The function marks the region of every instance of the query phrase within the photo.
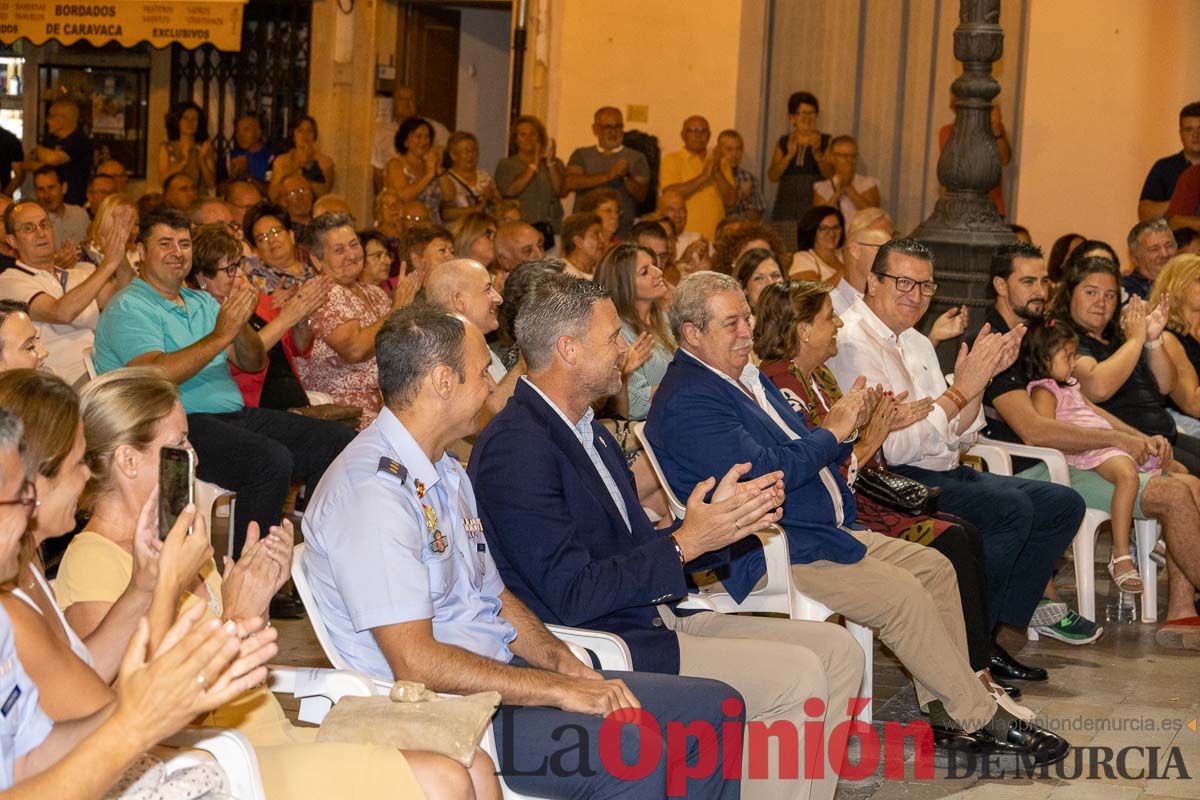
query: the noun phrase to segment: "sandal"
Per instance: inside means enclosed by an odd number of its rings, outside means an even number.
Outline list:
[[[1117,564],[1123,561],[1127,561],[1133,564],[1133,558],[1129,554],[1111,558],[1107,566],[1109,574],[1114,583],[1121,592],[1132,594],[1141,594],[1145,587],[1135,565],[1131,570],[1118,574],[1115,569]]]

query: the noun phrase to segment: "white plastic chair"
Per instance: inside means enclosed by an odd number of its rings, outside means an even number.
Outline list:
[[[786,533],[777,525],[770,525],[755,532],[762,544],[767,570],[765,584],[752,592],[739,603],[723,590],[701,592],[700,596],[710,601],[716,610],[722,613],[780,613],[797,620],[824,621],[838,613],[803,593],[797,587],[792,577],[790,557]],[[660,484],[665,492],[670,510],[675,519],[683,519],[686,509],[669,485],[644,431],[645,422],[635,422],[632,427]],[[861,695],[872,700],[873,672],[873,631],[869,628],[846,619],[846,627],[864,651],[864,672]],[[857,718],[869,724],[872,718],[872,703],[868,702]]]
[[[1013,476],[1012,456],[1041,460],[1047,465],[1051,482],[1067,487],[1071,486],[1068,466],[1062,453],[1056,449],[1006,442],[980,437],[967,453],[979,457],[993,474]],[[1088,508],[1072,544],[1079,613],[1096,623],[1094,560],[1098,526],[1111,517],[1104,511]],[[1157,567],[1150,557],[1161,533],[1161,527],[1156,519],[1135,519],[1133,527],[1136,546],[1138,567],[1143,579],[1144,590],[1141,596],[1141,621],[1153,624],[1157,618]],[[1032,627],[1026,632],[1031,640],[1037,640],[1038,636]]]
[[[210,537],[213,533],[213,516],[227,517],[229,521],[226,553],[230,558],[234,558],[234,545],[233,528],[236,497],[235,493],[213,484],[196,479],[194,491],[194,502],[197,514],[201,515],[205,519]],[[224,498],[228,498],[228,503],[220,507],[216,504]]]
[[[83,350],[82,357],[85,368],[90,380],[95,380],[98,374],[94,364],[94,347],[88,347]]]

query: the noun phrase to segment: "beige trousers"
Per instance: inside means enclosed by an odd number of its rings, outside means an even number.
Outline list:
[[[847,702],[857,695],[862,682],[864,659],[862,648],[844,628],[834,624],[752,616],[702,613],[676,617],[666,607],[660,607],[665,623],[678,633],[681,675],[721,680],[739,691],[746,703],[746,721],[789,723],[797,731],[799,779],[779,778],[780,756],[768,759],[768,778],[749,778],[751,736],[744,736],[742,797],[750,800],[796,798],[803,800],[832,800],[837,784],[837,763],[830,765],[827,750],[828,735],[837,725],[848,719]],[[821,746],[824,761],[821,778],[805,779],[804,722],[814,723],[823,720],[826,740]],[[807,715],[803,704],[814,697],[824,704],[824,714]]]
[[[848,531],[868,547],[864,560],[850,565],[824,561],[792,565],[792,574],[799,590],[854,622],[872,627],[913,676],[919,702],[923,708],[931,699],[941,700],[950,716],[969,732],[989,722],[997,706],[969,665],[961,602],[954,569],[944,556],[929,548],[869,531]]]

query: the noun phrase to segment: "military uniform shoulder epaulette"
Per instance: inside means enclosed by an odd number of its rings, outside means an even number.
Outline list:
[[[385,456],[380,458],[377,469],[377,474],[385,474],[393,477],[403,484],[408,476],[408,471],[404,465],[397,461]]]

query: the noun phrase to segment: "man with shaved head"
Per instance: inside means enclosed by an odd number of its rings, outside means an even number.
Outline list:
[[[707,119],[700,116],[691,116],[684,121],[681,133],[684,145],[683,149],[664,156],[660,171],[660,182],[664,191],[675,190],[682,194],[687,206],[686,230],[697,233],[709,241],[714,237],[716,226],[724,218],[726,205],[732,206],[736,200],[736,189],[726,178],[720,163],[720,156],[707,150],[711,132]]]
[[[492,277],[483,265],[472,259],[454,259],[436,266],[428,277],[425,287],[426,299],[429,303],[456,314],[472,324],[486,336],[498,328],[498,310],[503,301],[493,284]],[[489,349],[490,357],[489,373],[497,385],[496,391],[488,398],[481,413],[480,427],[503,408],[514,392],[517,379],[526,371],[523,359],[510,371],[506,370],[503,363],[493,350]]]
[[[523,262],[544,257],[543,236],[534,228],[526,222],[507,222],[498,227],[495,239],[496,262],[503,272],[507,273]]]
[[[33,148],[29,158],[24,164],[24,169],[33,172],[47,165],[58,167],[63,180],[67,184],[66,203],[81,206],[86,202],[86,188],[93,168],[94,148],[92,140],[79,125],[80,109],[76,102],[68,98],[61,98],[51,104],[46,122],[47,136],[42,144]]]

